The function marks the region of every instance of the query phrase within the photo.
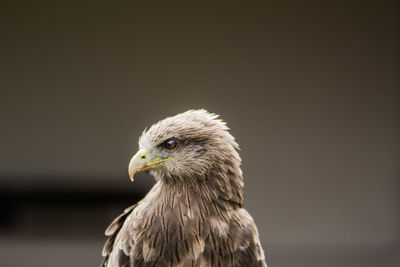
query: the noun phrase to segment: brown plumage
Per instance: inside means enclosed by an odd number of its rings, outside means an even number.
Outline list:
[[[106,230],[108,238],[103,250],[104,261],[103,266],[200,266],[266,266],[265,261],[256,226],[251,216],[243,207],[243,181],[240,166],[241,160],[237,151],[238,147],[224,122],[217,119],[217,115],[211,114],[204,110],[192,110],[162,120],[143,133],[139,140],[139,152],[132,158],[129,169],[131,179],[135,173],[147,170],[155,177],[157,182],[144,199],[135,205],[125,210],[123,214],[116,218]]]

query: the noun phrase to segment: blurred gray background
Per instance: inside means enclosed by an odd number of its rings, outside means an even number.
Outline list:
[[[394,1],[245,1],[241,2],[189,1],[185,3],[144,1],[20,1],[2,0],[0,6],[0,213],[0,266],[97,266],[101,261],[101,249],[105,240],[103,233],[109,222],[127,206],[142,198],[153,184],[153,179],[147,174],[140,175],[133,184],[128,180],[127,165],[137,146],[137,140],[143,129],[161,118],[194,108],[203,108],[219,114],[227,122],[240,145],[245,181],[245,204],[258,225],[269,266],[400,266],[400,199],[399,162],[400,158],[399,35],[399,5]]]

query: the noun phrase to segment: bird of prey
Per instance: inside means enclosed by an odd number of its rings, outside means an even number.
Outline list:
[[[109,237],[104,246],[102,254],[104,258],[103,266],[177,266],[181,267],[192,266],[204,267],[209,266],[266,266],[265,259],[257,228],[251,216],[243,207],[243,180],[240,166],[241,159],[237,151],[239,148],[225,123],[215,115],[202,109],[188,111],[162,120],[145,130],[139,140],[139,151],[134,155],[129,164],[129,176],[132,181],[135,174],[148,170],[156,179],[155,185],[141,201],[125,210],[123,214],[116,218],[104,233]]]

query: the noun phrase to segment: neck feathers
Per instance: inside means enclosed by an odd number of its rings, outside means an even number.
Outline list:
[[[240,161],[236,161],[225,160],[223,164],[217,164],[211,168],[209,170],[205,175],[193,175],[190,177],[176,177],[166,176],[159,179],[157,183],[165,202],[170,203],[173,207],[175,199],[180,199],[187,203],[186,205],[190,207],[193,201],[199,202],[199,206],[205,205],[204,210],[210,214],[237,209],[243,207],[243,183],[242,172],[240,168]]]

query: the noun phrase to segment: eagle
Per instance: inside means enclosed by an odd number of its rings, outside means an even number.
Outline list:
[[[239,147],[226,124],[217,115],[202,109],[187,111],[160,121],[144,131],[139,139],[139,150],[131,159],[129,165],[129,176],[132,182],[135,174],[148,171],[155,177],[156,183],[143,199],[136,204],[128,208],[110,224],[105,233],[108,238],[101,253],[104,258],[102,266],[141,266],[145,267],[177,266],[181,267],[192,266],[204,267],[209,266],[266,266],[264,253],[261,245],[257,228],[251,216],[243,207],[243,178],[241,168],[241,159],[238,153]]]

